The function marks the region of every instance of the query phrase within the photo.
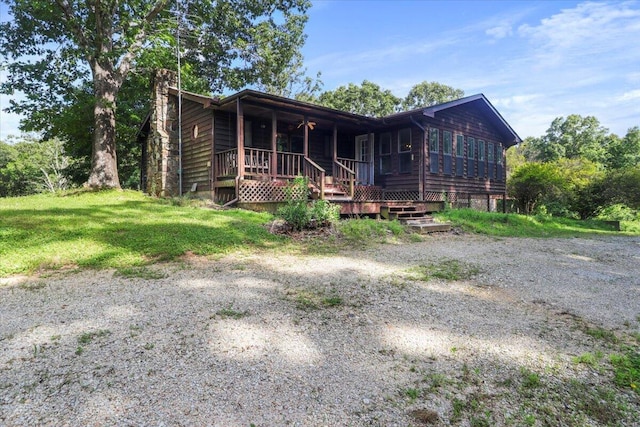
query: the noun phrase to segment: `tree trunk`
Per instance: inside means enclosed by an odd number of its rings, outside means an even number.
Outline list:
[[[92,68],[96,101],[94,109],[94,128],[91,171],[87,184],[88,187],[96,189],[111,188],[120,188],[117,166],[116,147],[116,123],[115,119],[116,103],[116,97],[120,86],[114,77],[114,72],[106,68],[94,63]]]

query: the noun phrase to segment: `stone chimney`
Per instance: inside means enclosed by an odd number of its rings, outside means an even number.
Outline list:
[[[155,74],[153,83],[150,122],[150,131],[147,140],[147,179],[146,192],[151,195],[163,197],[179,196],[179,162],[177,106],[177,96],[170,95],[169,88],[177,86],[177,77],[175,72],[161,68]]]

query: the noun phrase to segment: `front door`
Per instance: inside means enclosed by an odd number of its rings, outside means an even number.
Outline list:
[[[373,134],[357,135],[355,140],[356,144],[356,158],[357,164],[356,171],[356,182],[361,185],[373,185],[373,179],[374,173],[373,169],[374,165],[373,156]]]

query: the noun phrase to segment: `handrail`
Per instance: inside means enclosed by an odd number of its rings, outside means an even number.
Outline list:
[[[352,199],[354,196],[355,184],[355,180],[356,172],[346,166],[339,161],[334,161],[333,165],[333,169],[334,181],[338,184],[348,189],[349,195]]]
[[[304,176],[308,177],[310,182],[318,188],[320,192],[320,199],[324,199],[325,185],[325,177],[326,173],[324,169],[307,157],[304,157]]]
[[[238,172],[237,159],[237,148],[231,149],[216,153],[214,157],[214,169],[216,178],[223,177],[228,177],[237,176]]]

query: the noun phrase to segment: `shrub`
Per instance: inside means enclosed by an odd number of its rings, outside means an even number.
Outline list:
[[[325,200],[315,200],[310,205],[307,201],[308,178],[304,177],[298,177],[286,188],[287,200],[286,204],[278,209],[277,215],[283,219],[295,230],[302,230],[302,229],[328,225],[339,220],[340,214],[340,207]]]

